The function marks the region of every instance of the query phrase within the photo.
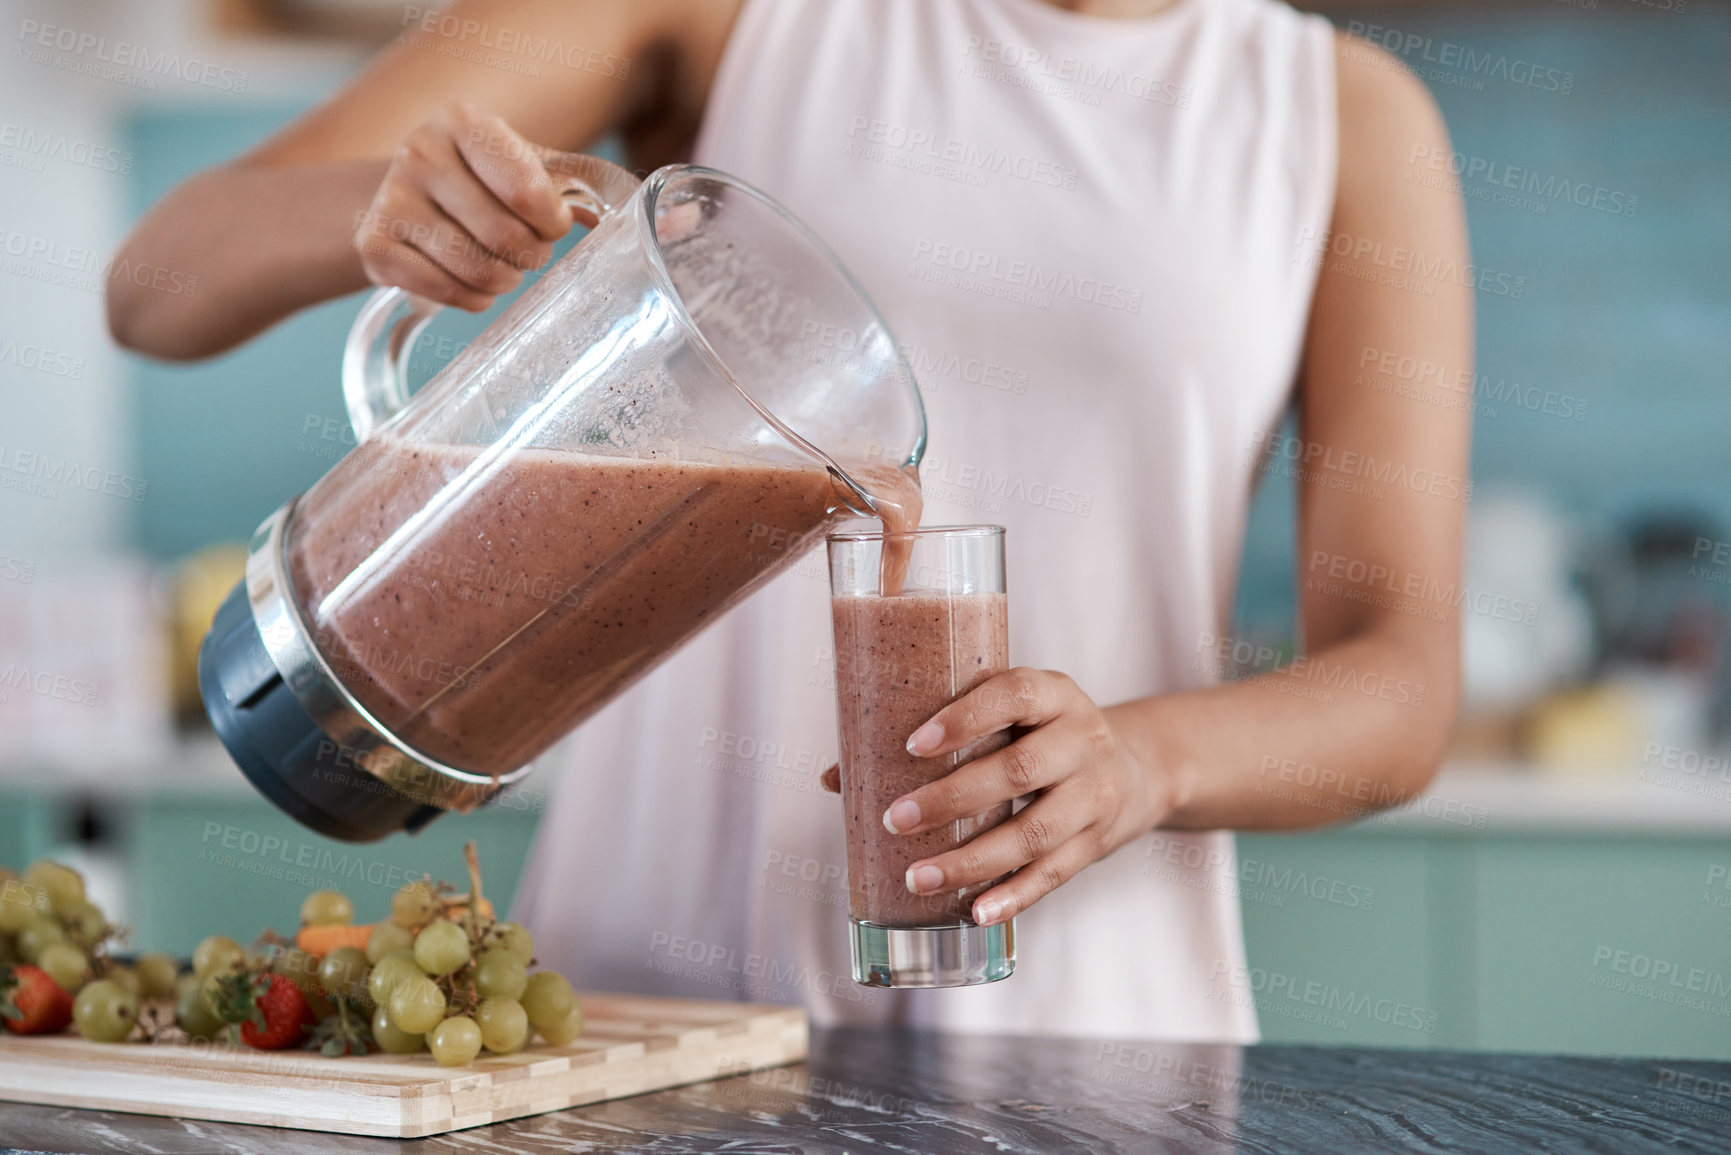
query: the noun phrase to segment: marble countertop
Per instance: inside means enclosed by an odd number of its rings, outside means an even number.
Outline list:
[[[358,1155],[401,1148],[510,1154],[569,1152],[919,1153],[1296,1152],[1721,1152],[1731,1148],[1731,1063],[1268,1046],[1246,1047],[946,1035],[898,1030],[814,1031],[810,1062],[427,1139],[397,1141],[0,1103],[0,1150],[78,1155],[263,1153]]]

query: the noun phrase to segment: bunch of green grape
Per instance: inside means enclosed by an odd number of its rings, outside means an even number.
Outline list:
[[[141,1001],[174,996],[180,969],[174,959],[164,954],[145,954],[128,967],[108,957],[108,948],[118,933],[101,908],[87,898],[85,880],[77,870],[57,862],[42,860],[30,864],[22,876],[0,866],[0,963],[34,964],[73,998],[73,1025],[87,1039],[117,1043],[133,1035]]]
[[[168,955],[146,954],[127,967],[107,955],[117,930],[87,897],[83,876],[63,864],[40,860],[19,876],[0,867],[0,964],[19,962],[35,965],[72,998],[72,1021],[80,1033],[93,1041],[117,1042],[149,1033],[138,1029],[141,1002],[173,1000],[175,1025],[192,1038],[214,1039],[229,1025],[217,1011],[224,980],[243,973],[281,975],[299,987],[316,1024],[305,1044],[330,1054],[361,1053],[371,1046],[393,1054],[427,1051],[444,1066],[466,1066],[484,1049],[502,1055],[520,1050],[537,1033],[551,1045],[570,1043],[582,1032],[583,1013],[568,980],[552,970],[534,971],[534,940],[526,927],[495,919],[489,903],[443,893],[428,881],[412,882],[394,895],[390,917],[374,925],[354,926],[354,903],[338,891],[316,891],[302,903],[300,933],[293,942],[267,934],[251,953],[229,936],[211,936],[199,942],[187,973]],[[479,868],[471,845],[467,848],[473,893],[480,894]]]
[[[484,1049],[501,1055],[521,1050],[535,1033],[554,1045],[571,1042],[582,1030],[582,1011],[569,982],[554,970],[529,971],[534,961],[534,938],[522,925],[494,920],[484,906],[472,916],[465,907],[450,908],[427,883],[411,883],[394,896],[391,917],[372,928],[363,956],[370,965],[365,984],[373,1005],[372,1034],[376,1044],[389,1053],[411,1053],[426,1049],[443,1066],[464,1066]],[[355,947],[334,950],[329,959]]]

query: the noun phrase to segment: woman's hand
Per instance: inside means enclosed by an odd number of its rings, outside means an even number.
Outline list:
[[[1010,819],[950,852],[914,862],[907,874],[911,891],[918,894],[958,890],[1011,873],[1009,879],[978,896],[973,903],[974,922],[989,926],[1024,911],[1089,865],[1157,824],[1170,806],[1171,784],[1135,759],[1100,708],[1065,674],[1021,667],[993,677],[940,711],[908,738],[909,752],[922,757],[940,757],[1010,727],[1028,728],[1008,745],[894,801],[883,816],[884,826],[899,835],[920,833],[1030,794],[1035,800]],[[840,782],[834,767],[824,775],[824,784],[834,790]]]
[[[525,140],[500,118],[455,101],[414,130],[397,149],[353,241],[368,277],[376,284],[401,287],[436,302],[479,313],[520,283],[524,270],[538,268],[551,257],[553,243],[568,232],[574,218],[545,162],[553,153]]]

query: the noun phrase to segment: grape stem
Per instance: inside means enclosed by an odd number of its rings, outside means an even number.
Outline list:
[[[472,942],[480,943],[480,905],[482,898],[482,884],[475,841],[471,839],[464,844],[464,853],[470,881],[470,892],[467,905],[467,918],[469,935]]]

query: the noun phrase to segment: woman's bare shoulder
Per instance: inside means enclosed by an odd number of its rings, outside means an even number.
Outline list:
[[[1379,167],[1391,163],[1396,152],[1403,164],[1413,159],[1414,151],[1446,144],[1446,130],[1434,98],[1424,84],[1396,55],[1362,38],[1337,30],[1335,34],[1337,98],[1343,178],[1349,164],[1370,163]]]

